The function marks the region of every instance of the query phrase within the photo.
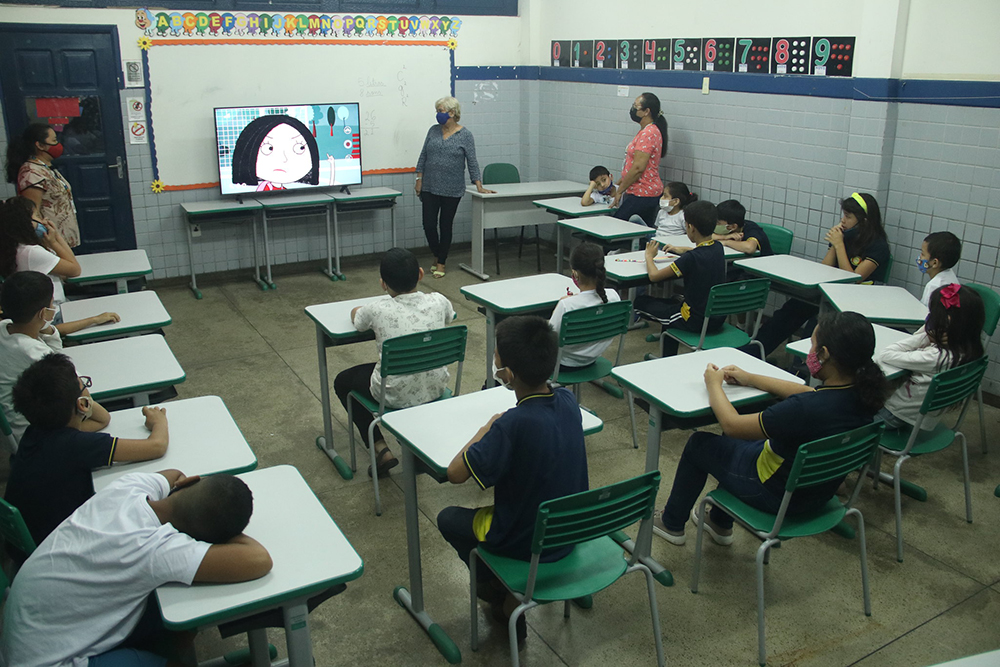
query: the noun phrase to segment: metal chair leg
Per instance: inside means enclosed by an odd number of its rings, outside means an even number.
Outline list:
[[[986,430],[982,389],[981,385],[977,390],[976,398],[978,407],[981,436],[981,449],[983,454],[988,454],[988,442],[986,436]]]
[[[355,428],[353,418],[353,409],[354,401],[350,395],[348,395],[347,403],[348,409],[348,428],[351,458],[351,464],[352,472],[357,472],[355,442]],[[327,446],[331,446],[329,442]]]
[[[499,238],[498,229],[494,229],[494,242],[495,256],[496,272],[498,276],[500,273],[500,268],[499,245]]]
[[[469,560],[470,582],[471,624],[471,648],[474,652],[478,650],[478,618],[477,595],[477,569],[478,553],[474,548],[470,553]]]
[[[664,667],[665,661],[663,650],[662,631],[659,618],[658,607],[656,602],[655,587],[655,580],[650,570],[645,565],[637,564],[628,570],[637,569],[642,571],[645,576],[650,607],[657,655],[657,661],[658,667]]]
[[[564,600],[564,618],[570,618],[571,612],[571,600],[566,599],[568,600]]]
[[[860,559],[862,579],[864,611],[866,616],[871,616],[870,588],[867,559],[867,548],[863,517],[860,511],[855,508],[851,508],[846,513],[856,515],[858,524],[858,533],[860,552]]]
[[[767,540],[757,549],[756,560],[757,588],[758,643],[758,661],[761,666],[766,665],[766,651],[764,626],[765,620],[764,611],[765,607],[764,596],[764,560],[765,554],[769,553],[772,546],[777,540]]]
[[[903,543],[902,532],[901,509],[901,480],[900,469],[905,457],[900,457],[897,461],[894,467],[893,480],[896,532],[897,540],[897,562],[903,562]]]
[[[375,512],[377,516],[381,516],[382,510],[378,477],[377,462],[378,455],[377,454],[373,437],[375,427],[380,421],[380,417],[374,418],[368,429],[368,448],[370,453],[372,477],[375,500]]]
[[[637,423],[636,422],[634,398],[631,392],[627,390],[627,399],[629,408],[632,436],[633,448],[638,449]]]
[[[972,523],[972,509],[971,500],[970,477],[968,455],[968,449],[966,437],[960,431],[957,435],[961,438],[961,445],[963,464],[964,485],[966,509],[966,519],[968,523]]]

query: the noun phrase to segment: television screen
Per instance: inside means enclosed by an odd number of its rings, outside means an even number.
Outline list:
[[[328,104],[220,108],[214,110],[222,194],[236,194],[360,184],[362,179],[360,115],[358,103],[332,103]]]

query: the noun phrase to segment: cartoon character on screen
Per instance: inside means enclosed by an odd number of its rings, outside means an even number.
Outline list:
[[[266,115],[253,120],[243,129],[236,142],[233,153],[232,180],[234,184],[255,185],[258,192],[287,189],[287,184],[295,182],[318,186],[320,167],[318,146],[314,136],[301,121],[286,115]],[[334,185],[335,165],[333,156],[327,154],[329,169],[329,185]]]

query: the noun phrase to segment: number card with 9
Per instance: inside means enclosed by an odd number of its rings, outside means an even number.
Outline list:
[[[781,37],[774,38],[771,59],[771,74],[810,74],[809,58],[811,37]]]
[[[594,41],[590,40],[575,41],[575,39],[572,43],[571,66],[577,68],[593,68]]]
[[[618,46],[619,44],[617,40],[594,40],[594,67],[608,69],[618,68],[619,64],[618,53]]]
[[[770,56],[771,38],[741,38],[737,40],[736,47],[735,61],[737,66],[735,71],[743,73],[770,73]]]
[[[735,38],[707,38],[703,40],[702,61],[704,71],[734,72],[734,68]]]
[[[814,37],[812,47],[812,55],[810,59],[810,73],[823,76],[841,76],[852,77],[855,41],[855,37]]]
[[[570,67],[571,46],[571,42],[567,40],[565,41],[553,41],[551,47],[551,59],[553,67]]]
[[[618,49],[620,69],[642,69],[643,65],[643,40],[619,40],[619,51]]]
[[[673,40],[672,57],[672,69],[677,70],[689,70],[700,71],[702,68],[702,40],[699,38],[679,38]]]

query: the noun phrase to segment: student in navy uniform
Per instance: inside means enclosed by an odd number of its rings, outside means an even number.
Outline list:
[[[493,416],[455,457],[448,468],[448,480],[455,484],[465,483],[471,476],[482,489],[494,487],[494,505],[480,508],[446,507],[437,516],[438,529],[467,565],[472,548],[483,542],[493,553],[527,561],[531,559],[531,543],[539,505],[545,501],[585,491],[589,488],[586,453],[579,407],[571,391],[564,388],[553,388],[548,381],[554,370],[559,340],[547,321],[538,316],[512,316],[497,324],[494,378],[505,387],[514,391],[517,401],[516,407]],[[477,570],[479,596],[492,604],[494,617],[505,622],[518,603],[486,567],[481,563]],[[543,553],[541,562],[557,561],[572,551],[571,547]],[[522,615],[518,621],[517,633],[519,641],[527,635]]]
[[[724,245],[749,255],[753,255],[759,251],[759,256],[769,256],[774,254],[765,231],[757,223],[745,219],[746,209],[739,201],[730,199],[722,202],[717,205],[719,224],[727,226],[727,234],[714,234],[713,237]]]
[[[865,193],[855,193],[841,202],[842,214],[841,221],[827,232],[825,239],[829,245],[823,264],[859,274],[862,281],[885,282],[888,278],[886,271],[890,257],[890,251],[882,221],[879,205],[872,195]],[[763,344],[765,357],[809,320],[818,314],[818,306],[795,299],[789,299],[758,332],[757,339]],[[756,346],[748,346],[743,351],[756,355]]]
[[[144,440],[121,439],[104,432],[86,432],[83,425],[89,423],[98,429],[108,426],[111,414],[89,396],[89,378],[79,378],[70,358],[63,354],[50,354],[28,367],[21,375],[13,389],[14,407],[30,422],[11,461],[11,468],[4,499],[19,510],[36,544],[40,544],[56,527],[94,494],[91,471],[108,466],[115,461],[139,461],[159,458],[165,454],[168,446],[168,428],[164,408],[145,407],[146,426],[152,433]]]
[[[645,319],[658,322],[665,328],[677,327],[691,332],[701,332],[709,293],[713,286],[726,282],[726,268],[723,245],[711,239],[719,220],[716,205],[706,201],[696,201],[684,208],[686,234],[695,247],[663,246],[664,251],[680,255],[676,260],[665,266],[657,267],[655,260],[659,244],[652,240],[646,246],[645,257],[648,276],[652,282],[678,278],[684,278],[684,298],[663,299],[644,294],[636,297],[634,304],[635,313]],[[661,339],[661,356],[670,356],[677,353],[678,345],[676,340],[663,335]],[[707,331],[712,332],[719,329],[724,321],[725,317],[713,317]]]
[[[664,510],[654,516],[654,532],[678,547],[685,542],[684,527],[689,517],[697,524],[696,504],[710,474],[717,479],[721,488],[761,511],[777,513],[783,497],[785,484],[800,445],[869,424],[885,400],[887,383],[879,366],[874,362],[875,336],[872,325],[860,313],[846,312],[824,316],[812,333],[812,347],[806,362],[811,374],[823,383],[815,389],[806,385],[748,373],[733,365],[721,369],[709,363],[704,374],[710,405],[723,431],[723,436],[699,430],[690,436],[676,470],[673,486]],[[723,382],[760,389],[785,399],[758,414],[739,414],[724,393]],[[795,492],[788,509],[789,516],[813,511],[828,502],[836,492],[842,479]],[[719,545],[732,544],[732,518],[713,507],[705,524],[710,537]]]

